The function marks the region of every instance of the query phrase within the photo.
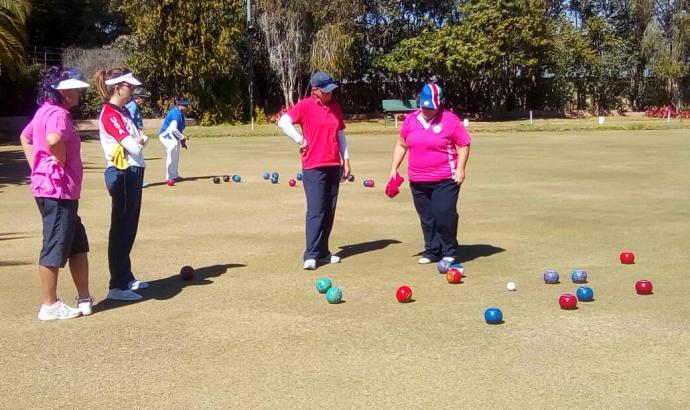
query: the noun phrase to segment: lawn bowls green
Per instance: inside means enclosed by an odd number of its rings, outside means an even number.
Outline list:
[[[342,290],[336,287],[331,287],[326,293],[326,298],[329,304],[336,304],[341,303],[342,299]]]
[[[324,294],[332,287],[332,283],[331,280],[325,277],[321,277],[323,278],[319,278],[316,282],[316,288],[319,293]]]

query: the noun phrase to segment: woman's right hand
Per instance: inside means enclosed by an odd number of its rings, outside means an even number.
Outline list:
[[[304,139],[299,149],[299,152],[301,156],[305,156],[307,152],[308,148],[306,139]]]
[[[396,169],[392,169],[389,174],[389,181],[395,179],[397,174],[397,170]]]

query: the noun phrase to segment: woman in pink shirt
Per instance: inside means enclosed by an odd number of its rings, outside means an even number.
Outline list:
[[[457,227],[458,223],[457,203],[461,184],[465,179],[465,168],[469,155],[471,138],[457,116],[443,108],[442,90],[436,83],[430,83],[423,86],[419,99],[420,109],[409,114],[402,125],[399,138],[394,149],[390,175],[392,181],[398,180],[397,170],[408,152],[408,173],[414,204],[420,219],[426,249],[417,263],[426,264],[444,259],[451,263],[455,262],[458,257]]]
[[[31,169],[31,188],[42,217],[43,225],[43,244],[40,254],[38,271],[42,290],[42,303],[38,315],[38,320],[51,320],[68,319],[83,315],[89,315],[92,311],[92,301],[89,289],[88,241],[85,229],[78,214],[78,208],[83,176],[83,167],[80,155],[80,139],[68,110],[78,105],[82,89],[90,86],[82,80],[79,71],[75,69],[62,70],[58,67],[51,67],[44,75],[38,98],[39,108],[21,134],[20,139],[27,160]],[[67,261],[78,293],[76,309],[63,303],[57,296],[57,281],[59,269],[65,266]]]
[[[306,249],[303,257],[305,270],[316,269],[317,261],[328,263],[337,263],[341,260],[329,250],[329,237],[333,226],[340,181],[350,175],[349,155],[344,131],[345,126],[339,104],[332,99],[332,93],[337,87],[332,77],[325,72],[319,71],[311,76],[312,95],[300,101],[281,117],[278,124],[288,137],[299,145],[302,158],[303,182],[307,204],[306,225]],[[302,134],[297,131],[293,124],[301,124]]]

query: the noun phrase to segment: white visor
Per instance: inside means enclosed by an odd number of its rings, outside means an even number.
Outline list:
[[[66,80],[60,81],[56,87],[54,88],[57,90],[80,89],[87,88],[91,86],[86,82],[75,79],[68,79]]]
[[[131,73],[129,73],[119,77],[104,81],[107,86],[116,85],[124,82],[134,86],[139,86],[143,84],[135,78],[133,76]]]

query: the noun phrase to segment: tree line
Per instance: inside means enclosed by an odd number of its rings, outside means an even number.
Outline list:
[[[247,21],[247,0],[210,0],[199,2],[177,0],[0,0],[0,91],[3,95],[0,110],[26,110],[28,87],[35,85],[36,68],[27,63],[27,51],[31,46],[94,49],[118,47],[126,56],[126,63],[146,83],[153,96],[153,106],[163,110],[176,95],[191,97],[204,124],[245,121],[249,114],[248,86],[251,55],[258,116],[293,103],[308,92],[308,77],[313,70],[325,69],[346,85],[351,111],[376,109],[381,98],[410,98],[410,86],[434,79],[444,85],[449,103],[461,111],[481,113],[532,110],[605,112],[615,110],[642,110],[651,105],[670,105],[682,110],[690,96],[690,0],[444,0],[424,1],[402,0],[252,0],[252,18]]]

